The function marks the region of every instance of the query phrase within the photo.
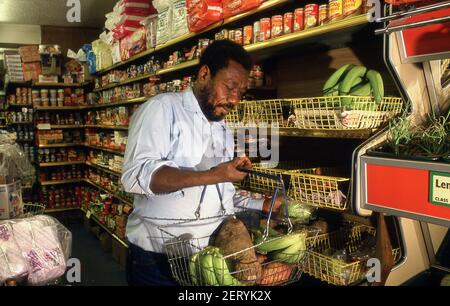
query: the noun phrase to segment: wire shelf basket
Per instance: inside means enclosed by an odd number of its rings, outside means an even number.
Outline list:
[[[29,202],[31,203],[24,203],[23,208],[23,213],[22,213],[16,217],[19,218],[27,218],[38,215],[41,215],[45,213],[45,209],[46,209],[45,205],[38,203],[33,203]]]
[[[346,248],[349,254],[355,252],[362,240],[364,230],[371,236],[375,236],[375,229],[365,226],[354,226],[350,231],[342,230],[330,233],[319,235],[313,240],[307,240],[307,245],[314,249],[308,255],[304,268],[304,272],[316,278],[333,285],[344,286],[350,285],[363,280],[367,272],[366,260],[362,259],[355,259],[348,263],[342,260],[334,258],[326,253],[332,249],[337,250]],[[400,257],[400,248],[393,248],[394,263],[398,261]]]
[[[303,204],[307,204],[321,207],[334,209],[343,211],[347,209],[347,199],[350,180],[351,179],[337,176],[337,170],[333,168],[313,168],[296,171],[290,171],[290,182],[288,194],[289,196]]]
[[[213,286],[218,285],[278,285],[285,285],[299,280],[302,274],[302,267],[307,257],[308,248],[306,242],[307,237],[313,237],[318,235],[317,229],[297,228],[293,232],[293,226],[290,220],[286,206],[283,218],[279,221],[286,229],[284,233],[276,236],[269,235],[270,231],[269,225],[272,217],[272,212],[278,192],[277,186],[273,194],[271,207],[263,228],[261,226],[261,214],[251,210],[242,210],[236,214],[226,215],[222,203],[222,215],[217,216],[200,218],[200,207],[203,201],[203,193],[195,215],[197,219],[182,219],[177,221],[170,219],[173,223],[158,226],[163,244],[164,251],[168,258],[173,277],[179,284],[184,286],[199,285]],[[200,224],[219,224],[228,217],[241,219],[250,233],[256,236],[259,232],[258,240],[253,236],[253,246],[238,251],[231,254],[222,254],[220,249],[210,243],[216,239],[216,226],[211,235],[203,237],[194,237],[190,233],[174,234],[176,228],[189,229]],[[288,239],[296,247],[289,252],[285,249],[279,250],[278,254],[263,261],[242,264],[235,259],[247,252],[252,252],[256,255],[259,246],[282,239]],[[280,183],[285,201],[287,195],[284,183],[278,176],[245,169],[238,169],[252,175],[265,177]],[[220,201],[223,202],[217,185]],[[158,218],[148,218],[154,220]]]
[[[231,112],[227,116],[225,120],[230,127],[249,127],[266,126],[287,127],[287,121],[285,118],[284,113],[289,110],[289,104],[284,100],[256,100],[254,101],[243,101]]]
[[[330,96],[328,97],[305,98],[291,100],[293,112],[295,116],[295,127],[301,129],[323,129],[327,130],[364,129],[374,129],[378,128],[391,119],[399,115],[402,109],[403,101],[401,98],[389,97],[385,97],[379,105],[373,101],[373,97],[343,96]]]

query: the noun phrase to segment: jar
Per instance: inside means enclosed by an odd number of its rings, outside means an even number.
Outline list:
[[[41,98],[41,105],[44,107],[48,107],[49,105],[49,98]]]
[[[63,107],[64,105],[64,98],[57,98],[57,106],[59,107]]]
[[[53,89],[51,90],[50,91],[50,98],[55,99],[57,98],[57,90]]]
[[[41,99],[48,99],[49,97],[49,91],[46,89],[41,89]]]
[[[58,95],[57,94],[58,99],[63,99],[64,97],[64,89],[60,89],[57,91]]]

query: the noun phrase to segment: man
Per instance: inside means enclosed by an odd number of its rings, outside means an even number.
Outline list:
[[[246,89],[251,65],[251,58],[242,47],[230,41],[222,40],[211,44],[202,55],[196,81],[192,88],[182,93],[170,93],[158,95],[143,105],[132,117],[121,182],[126,191],[135,194],[134,209],[128,220],[126,235],[130,243],[127,271],[129,285],[177,285],[172,276],[163,244],[163,236],[167,239],[180,236],[197,238],[201,247],[207,246],[208,238],[221,223],[222,207],[228,215],[234,213],[234,206],[266,211],[270,208],[270,199],[256,201],[237,197],[232,182],[238,182],[244,179],[246,174],[238,170],[239,167],[251,168],[251,161],[246,156],[233,159],[234,153],[234,136],[222,120],[239,102]],[[187,219],[194,220],[183,225],[177,224]]]

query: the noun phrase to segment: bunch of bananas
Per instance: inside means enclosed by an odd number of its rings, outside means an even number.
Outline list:
[[[223,286],[241,286],[245,285],[231,275],[227,261],[223,256],[219,248],[210,246],[191,256],[189,262],[189,270],[193,286],[194,285]]]
[[[379,72],[367,68],[362,66],[357,66],[352,64],[348,64],[343,66],[333,73],[323,86],[323,96],[373,96],[376,103],[380,104],[384,96],[384,85],[383,80]],[[352,98],[347,98],[342,100],[348,107],[352,102]]]
[[[281,236],[274,231],[269,231],[269,236],[266,242],[263,242],[263,231],[259,230],[254,232],[254,243],[256,247],[256,251],[261,254],[268,254],[272,260],[276,260],[290,264],[298,264],[302,260],[306,250],[306,237],[307,235],[305,231],[297,231],[290,234]]]

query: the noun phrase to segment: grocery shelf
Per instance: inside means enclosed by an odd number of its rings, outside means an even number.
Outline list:
[[[96,128],[103,129],[120,130],[128,130],[129,127],[127,126],[118,126],[100,125],[85,125],[86,128]]]
[[[33,107],[33,104],[19,104],[11,103],[7,105],[10,105],[8,106],[17,107]]]
[[[107,152],[119,155],[124,156],[124,152],[122,151],[111,149],[105,148],[100,146],[90,145],[88,144],[84,144],[84,146],[90,148]]]
[[[80,207],[67,207],[65,208],[59,208],[45,209],[45,213],[49,213],[62,212],[69,211],[80,210]]]
[[[124,81],[118,82],[117,82],[103,86],[99,88],[94,89],[93,92],[97,92],[102,91],[116,87],[125,85],[133,82],[140,81],[155,75],[155,73],[148,73],[137,77],[128,79]]]
[[[50,125],[50,129],[69,129],[84,128],[84,125],[80,124],[81,125]]]
[[[180,70],[187,69],[187,68],[195,66],[199,64],[199,59],[194,59],[196,60],[190,60],[176,65],[172,67],[166,68],[161,69],[156,72],[156,75],[161,75],[166,74]]]
[[[91,214],[90,219],[94,221],[96,223],[112,236],[115,239],[125,247],[128,248],[128,243],[119,238],[116,234],[111,231],[108,227],[101,223],[95,215],[96,214]],[[87,214],[87,212],[86,210],[81,208],[81,211],[86,214]]]
[[[87,161],[86,164],[87,165],[95,168],[106,172],[110,174],[115,175],[120,177],[122,175],[121,172],[109,169],[109,168]]]
[[[105,188],[92,181],[88,179],[85,179],[86,182],[99,189],[106,193],[111,194],[112,196],[126,204],[133,205],[133,203],[128,200],[125,199],[118,195],[117,195],[113,192],[112,191]]]
[[[92,82],[74,83],[41,83],[37,82],[32,84],[33,87],[83,87],[90,84]]]
[[[146,102],[146,101],[155,96],[145,96],[147,97],[142,97],[126,100],[118,102],[111,103],[107,103],[90,105],[84,108],[89,109],[103,108],[112,107],[126,105],[140,103]]]
[[[71,179],[69,180],[63,180],[47,181],[41,182],[42,187],[43,186],[56,185],[66,184],[77,183],[84,182],[84,179]]]
[[[96,75],[100,75],[117,68],[122,67],[128,64],[143,58],[151,54],[168,48],[192,38],[198,37],[202,34],[218,28],[222,26],[239,20],[247,17],[254,14],[259,13],[278,6],[291,2],[291,0],[268,0],[262,4],[257,8],[219,21],[209,26],[203,30],[199,32],[195,33],[189,33],[168,41],[165,43],[160,45],[153,49],[151,49],[136,55],[125,61],[116,64],[96,72]]]
[[[21,143],[29,143],[34,142],[34,139],[16,139],[16,142]]]
[[[34,108],[37,111],[53,111],[70,110],[82,110],[88,108],[87,106],[38,106]]]
[[[61,162],[43,163],[39,163],[39,166],[42,167],[46,167],[61,166],[72,165],[83,164],[86,162],[82,161],[71,161],[67,162]]]
[[[25,122],[10,122],[9,125],[29,125],[34,123],[32,121],[28,122],[24,121]]]
[[[37,147],[42,148],[52,148],[65,147],[69,147],[82,146],[85,144],[81,143],[61,143],[59,144],[54,144],[40,145]]]

